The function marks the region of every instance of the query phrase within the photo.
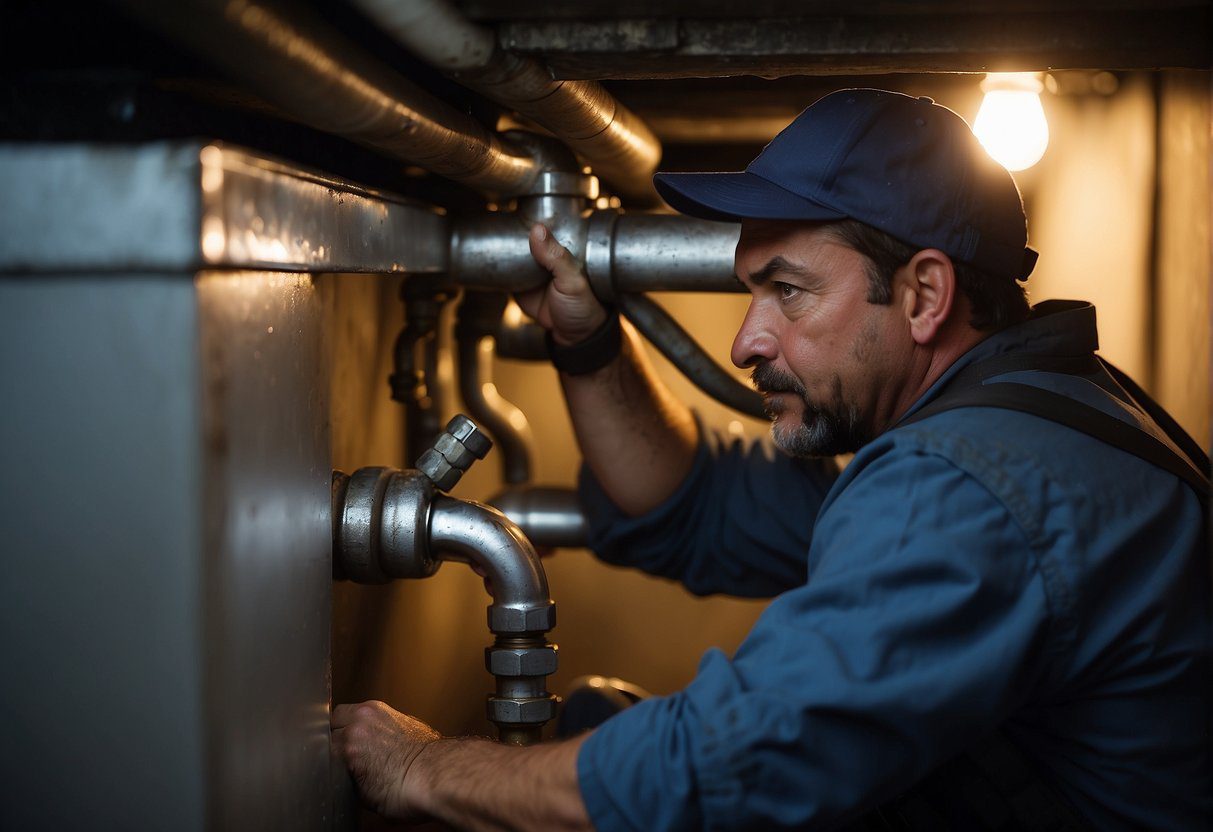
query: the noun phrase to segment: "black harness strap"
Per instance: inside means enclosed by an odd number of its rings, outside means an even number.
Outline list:
[[[1210,495],[1209,459],[1191,437],[1127,376],[1090,353],[1085,356],[1014,355],[998,357],[977,363],[957,374],[938,398],[899,423],[897,427],[908,425],[945,411],[963,407],[995,407],[1023,412],[1064,425],[1136,456],[1180,478],[1206,501]],[[1174,444],[1174,448],[1144,430],[1091,406],[1054,392],[1019,382],[982,383],[987,379],[1012,372],[1032,370],[1077,375],[1089,375],[1105,369],[1133,401]]]

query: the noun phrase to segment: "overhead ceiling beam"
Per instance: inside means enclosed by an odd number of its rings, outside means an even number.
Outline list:
[[[995,14],[929,13],[733,19],[663,17],[562,20],[503,20],[498,25],[498,40],[506,49],[541,55],[558,78],[627,79],[753,75],[772,77],[801,74],[862,74],[900,72],[970,72],[1063,69],[1114,69],[1209,68],[1213,57],[1213,18],[1208,4],[1182,6],[1165,3],[1160,7]]]

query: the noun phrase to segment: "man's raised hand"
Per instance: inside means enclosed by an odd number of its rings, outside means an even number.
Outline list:
[[[530,250],[537,263],[552,274],[552,280],[544,287],[517,294],[516,301],[523,310],[551,333],[557,344],[568,345],[583,341],[596,331],[606,319],[607,313],[593,294],[582,267],[569,251],[556,240],[544,225],[538,223],[532,227],[529,237]]]

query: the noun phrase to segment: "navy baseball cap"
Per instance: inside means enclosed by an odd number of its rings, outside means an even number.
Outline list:
[[[825,221],[853,218],[915,247],[936,249],[988,273],[1025,281],[1035,265],[1037,253],[1027,246],[1026,220],[1020,193],[1010,173],[990,157],[961,116],[929,99],[874,89],[846,89],[827,95],[808,107],[764,149],[744,171],[724,173],[657,173],[654,178],[658,192],[674,210],[700,218],[723,221],[750,219]]]

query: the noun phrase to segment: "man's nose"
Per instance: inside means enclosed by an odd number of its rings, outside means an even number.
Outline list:
[[[731,358],[736,367],[748,368],[764,360],[773,360],[777,354],[775,338],[764,321],[764,316],[756,303],[751,302],[741,326],[734,340],[731,351]]]

